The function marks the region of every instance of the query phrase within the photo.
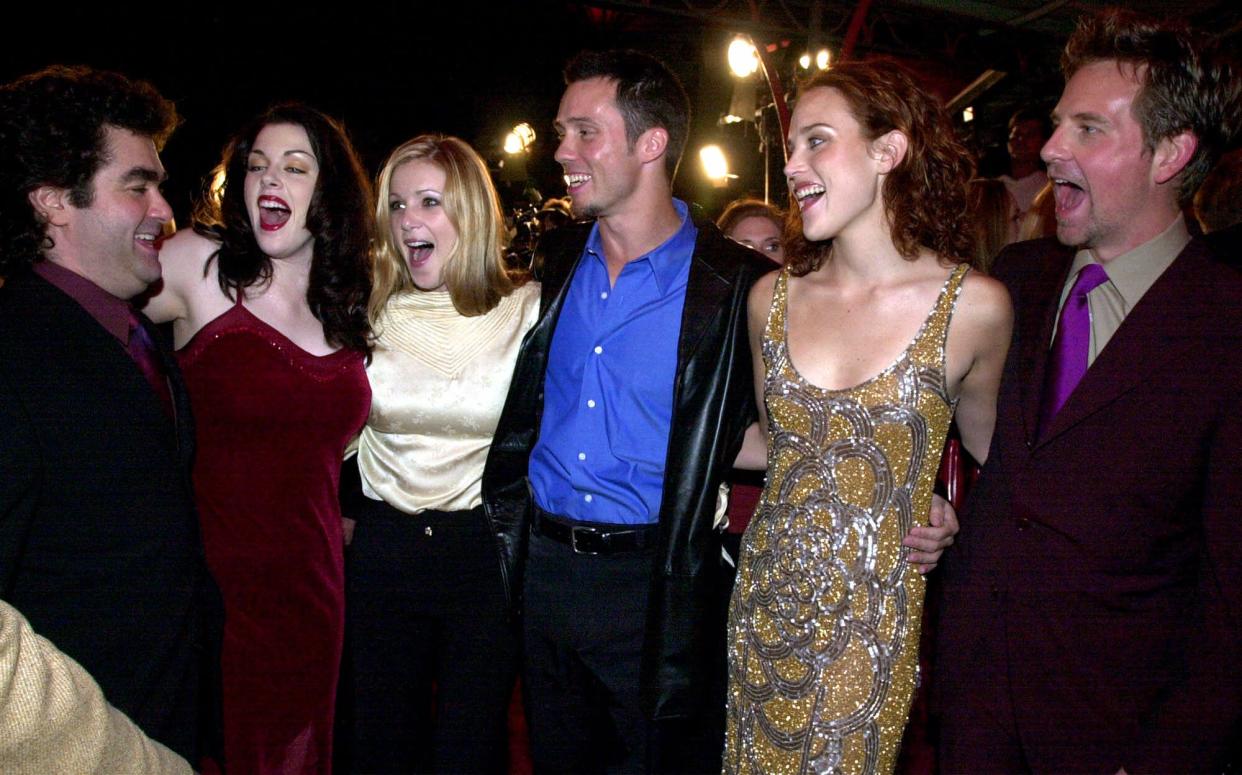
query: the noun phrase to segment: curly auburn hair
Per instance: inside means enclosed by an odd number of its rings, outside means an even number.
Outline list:
[[[863,62],[845,62],[815,76],[801,88],[803,93],[818,88],[834,89],[845,99],[865,138],[870,141],[896,129],[909,139],[905,155],[883,182],[882,197],[894,245],[901,255],[912,261],[924,246],[948,261],[965,262],[972,253],[972,227],[968,214],[967,201],[968,182],[973,176],[974,162],[967,150],[957,138],[948,115],[940,101],[917,85],[904,68],[888,59]],[[810,243],[803,235],[800,212],[795,203],[791,208],[787,226],[786,265],[796,277],[818,269],[831,252],[831,240]]]
[[[94,200],[93,177],[107,162],[106,131],[114,126],[151,139],[159,150],[181,121],[172,102],[162,97],[151,83],[127,78],[121,74],[78,66],[53,66],[0,86],[0,278],[37,262],[53,245],[45,224],[29,202],[28,194],[43,185],[67,189],[72,207],[88,208]]]
[[[369,256],[372,240],[372,195],[369,180],[343,126],[333,118],[303,104],[287,103],[269,108],[235,135],[226,146],[213,178],[223,172],[223,184],[217,195],[203,197],[194,213],[193,229],[221,245],[211,259],[217,262],[220,289],[231,299],[246,288],[269,282],[273,273],[272,261],[258,246],[248,212],[243,183],[253,142],[264,127],[279,123],[303,127],[320,168],[305,225],[314,238],[307,301],[314,316],[322,323],[326,340],[333,345],[364,353],[370,353],[371,333],[367,312],[371,284]]]
[[[1085,64],[1111,60],[1131,66],[1141,85],[1131,108],[1142,129],[1145,149],[1151,154],[1159,142],[1188,130],[1198,138],[1195,153],[1180,174],[1177,191],[1179,204],[1185,208],[1222,153],[1237,144],[1242,118],[1242,81],[1224,52],[1210,49],[1202,38],[1181,21],[1147,19],[1123,9],[1113,9],[1081,18],[1061,57],[1061,69],[1067,81]]]

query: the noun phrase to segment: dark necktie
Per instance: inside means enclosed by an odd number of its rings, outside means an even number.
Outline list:
[[[1081,269],[1061,310],[1057,331],[1050,351],[1041,404],[1040,433],[1044,434],[1087,370],[1087,364],[1091,330],[1091,320],[1087,296],[1090,291],[1109,279],[1101,265],[1089,264]]]
[[[174,413],[169,386],[155,343],[139,319],[138,313],[129,309],[129,332],[128,351],[159,399],[167,415],[173,419]]]

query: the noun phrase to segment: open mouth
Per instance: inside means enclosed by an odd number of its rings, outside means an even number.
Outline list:
[[[277,197],[268,195],[260,197],[258,201],[260,228],[265,231],[276,231],[283,227],[291,217],[291,209],[286,202]]]
[[[584,185],[591,180],[591,176],[587,174],[577,173],[568,173],[563,176],[568,189],[571,193]]]
[[[143,250],[152,254],[158,254],[161,243],[163,242],[162,235],[158,233],[135,233],[135,243]]]
[[[434,251],[435,247],[434,243],[420,240],[404,242],[407,249],[408,262],[411,267],[416,267],[425,263],[431,256]]]
[[[800,210],[804,210],[820,199],[825,194],[825,187],[820,184],[808,184],[795,189],[794,196],[798,204]]]
[[[1056,208],[1056,216],[1062,217],[1079,207],[1086,199],[1086,193],[1082,186],[1075,182],[1064,178],[1052,178],[1053,192]]]

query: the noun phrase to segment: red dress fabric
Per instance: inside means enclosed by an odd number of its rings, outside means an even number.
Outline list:
[[[323,357],[311,355],[238,304],[200,330],[178,356],[191,399],[198,434],[194,481],[206,558],[224,599],[225,619],[222,660],[225,771],[232,773],[327,773],[331,771],[333,714],[344,627],[343,541],[338,486],[343,450],[365,422],[370,406],[370,392],[361,355],[345,349]]]

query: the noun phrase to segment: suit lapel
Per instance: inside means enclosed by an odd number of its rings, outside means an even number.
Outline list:
[[[1192,329],[1203,308],[1195,304],[1209,289],[1198,287],[1196,280],[1205,274],[1194,269],[1203,261],[1204,253],[1201,242],[1193,241],[1167,270],[1161,275],[1127,316],[1055,418],[1040,442],[1045,443],[1074,427],[1150,377],[1159,364],[1180,360],[1180,354],[1196,339],[1185,334]]]
[[[1028,376],[1021,380],[1021,401],[1024,431],[1028,447],[1035,445],[1038,439],[1040,411],[1049,347],[1057,314],[1057,307],[1074,255],[1073,250],[1061,249],[1051,256],[1029,259],[1042,261],[1042,268],[1029,285],[1016,289],[1015,303],[1029,307],[1018,323],[1019,364],[1030,364],[1029,369],[1019,369]]]

